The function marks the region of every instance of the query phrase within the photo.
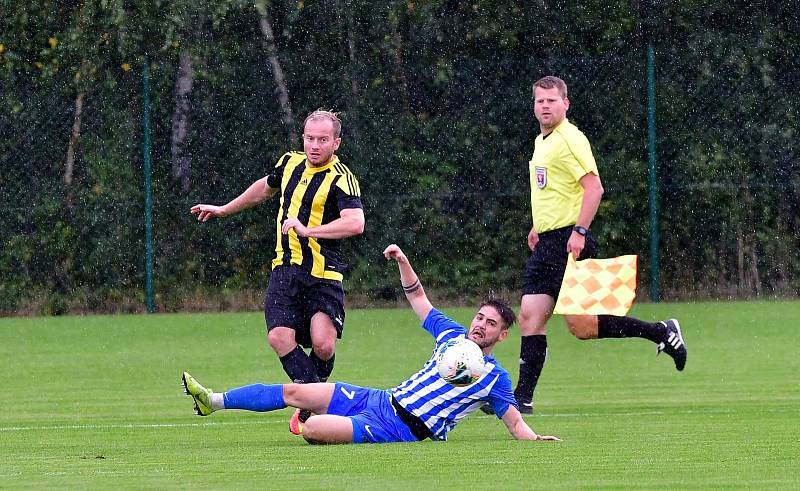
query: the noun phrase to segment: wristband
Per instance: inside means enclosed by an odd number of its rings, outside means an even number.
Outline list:
[[[585,237],[589,232],[587,228],[580,226],[577,225],[573,227],[573,231],[574,231],[580,235]]]
[[[412,293],[421,288],[421,284],[418,278],[415,282],[408,286],[402,286],[405,293],[407,294]]]

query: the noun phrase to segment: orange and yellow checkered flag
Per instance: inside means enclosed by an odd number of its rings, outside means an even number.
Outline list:
[[[636,287],[637,255],[628,255],[605,259],[588,259],[577,262],[570,253],[568,261],[554,313],[570,315],[605,315],[624,316],[632,306],[635,296]]]

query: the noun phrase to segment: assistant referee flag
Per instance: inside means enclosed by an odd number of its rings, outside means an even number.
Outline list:
[[[554,313],[570,315],[605,315],[624,316],[632,306],[635,297],[637,261],[637,255],[628,255],[605,259],[589,259],[577,261],[569,253],[568,261]]]

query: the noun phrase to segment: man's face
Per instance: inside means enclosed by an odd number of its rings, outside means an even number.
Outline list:
[[[498,311],[493,307],[489,305],[484,305],[476,314],[472,320],[468,334],[469,339],[478,344],[481,349],[490,348],[507,337],[508,333],[508,329],[504,329],[504,322]]]
[[[543,131],[547,131],[551,130],[564,120],[569,104],[569,100],[560,96],[559,88],[555,87],[547,89],[536,86],[534,92],[534,113]]]
[[[330,120],[324,119],[316,119],[314,120],[309,120],[305,125],[303,137],[304,150],[308,160],[313,166],[322,166],[328,162],[339,147],[341,139],[334,136],[333,124]]]

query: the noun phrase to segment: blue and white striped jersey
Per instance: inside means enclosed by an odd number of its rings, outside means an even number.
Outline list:
[[[464,387],[458,387],[448,384],[439,376],[435,360],[442,345],[450,339],[467,336],[467,329],[433,308],[421,326],[435,337],[436,344],[432,356],[421,369],[407,380],[390,391],[401,405],[427,425],[436,439],[445,441],[448,432],[454,428],[459,421],[477,409],[485,402],[491,404],[498,418],[502,418],[510,405],[516,405],[509,374],[491,355],[485,357],[486,367],[484,375],[471,385]]]

